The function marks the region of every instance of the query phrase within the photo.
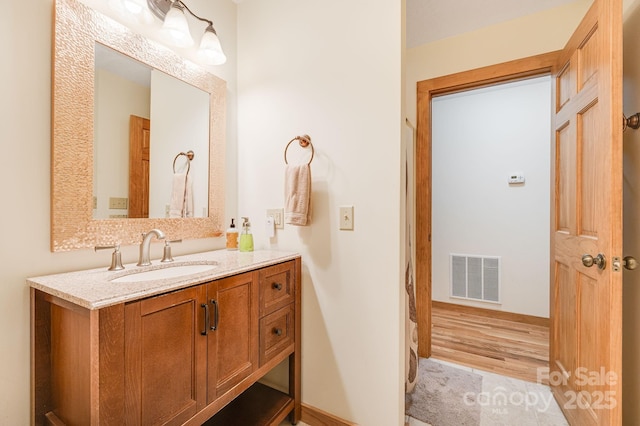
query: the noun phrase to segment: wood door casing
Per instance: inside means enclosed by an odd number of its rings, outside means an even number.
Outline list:
[[[554,74],[555,82],[553,129],[555,138],[554,167],[554,199],[555,211],[552,238],[552,284],[551,301],[550,384],[557,400],[571,424],[590,425],[621,425],[622,381],[622,272],[614,267],[614,259],[622,256],[622,8],[620,0],[596,0],[560,55]],[[581,259],[584,254],[595,256],[601,252],[606,258],[605,269],[584,266]]]
[[[416,300],[418,320],[418,349],[420,358],[431,356],[431,219],[431,161],[432,126],[431,119],[431,99],[436,96],[541,75],[550,74],[560,52],[552,52],[508,62],[418,82],[417,87],[417,131],[416,154]]]
[[[131,114],[130,118],[129,135],[129,203],[128,218],[149,218],[149,177],[150,155],[150,119],[142,118]]]

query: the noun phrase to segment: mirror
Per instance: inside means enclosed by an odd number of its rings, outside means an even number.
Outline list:
[[[96,42],[95,48],[94,122],[93,219],[128,217],[133,218],[194,217],[208,217],[209,114],[209,93]],[[189,185],[187,204],[182,194],[187,177]],[[190,150],[194,155],[186,156]]]
[[[181,238],[188,239],[212,237],[222,235],[224,224],[225,95],[226,83],[196,65],[181,58],[170,50],[134,33],[126,27],[74,0],[57,0],[55,8],[55,27],[53,57],[52,132],[51,247],[51,251],[66,251],[103,245],[140,243],[140,234],[154,228],[161,228],[170,239]],[[179,149],[193,149],[195,158],[208,158],[208,171],[204,180],[199,176],[197,184],[205,187],[208,194],[206,208],[208,217],[178,218],[166,218],[164,212],[159,214],[163,218],[119,218],[101,219],[93,217],[94,166],[100,159],[94,158],[95,62],[96,43],[106,46],[151,68],[197,88],[208,94],[208,145],[201,156],[195,149],[187,147]],[[96,175],[96,183],[116,176],[115,171],[108,170],[104,176],[100,170]],[[171,163],[165,175],[172,179],[173,172]],[[164,191],[172,191],[171,185],[165,184]],[[162,211],[167,207],[165,194]],[[176,162],[176,167],[180,168],[180,157]],[[119,161],[120,168],[128,169]]]

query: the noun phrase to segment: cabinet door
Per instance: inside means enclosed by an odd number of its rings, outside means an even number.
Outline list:
[[[212,317],[208,340],[208,404],[248,376],[257,368],[258,354],[257,342],[258,338],[258,316],[257,273],[250,272],[216,281],[209,284],[207,294]]]
[[[202,334],[206,327],[205,320],[206,286],[202,285],[130,303],[125,306],[125,402],[126,424],[138,425],[181,424],[206,405],[206,343],[207,337]]]

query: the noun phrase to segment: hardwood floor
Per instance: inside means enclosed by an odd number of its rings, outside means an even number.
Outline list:
[[[500,312],[433,301],[432,310],[432,356],[435,358],[499,374],[537,383],[537,368],[548,368],[549,350],[549,330],[548,319]]]

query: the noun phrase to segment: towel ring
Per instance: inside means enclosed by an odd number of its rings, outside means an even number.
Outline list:
[[[294,137],[291,141],[289,141],[285,148],[284,152],[284,156],[285,164],[288,164],[287,157],[287,151],[292,142],[298,139],[300,147],[305,148],[311,145],[311,157],[307,164],[311,164],[315,153],[313,145],[311,142],[311,136],[304,134],[306,135],[298,136]]]
[[[174,160],[173,161],[173,172],[176,173],[176,169],[175,167],[177,158],[181,156],[186,156],[188,160],[187,164],[188,168],[186,173],[188,174],[190,170],[190,163],[192,159],[193,161],[194,155],[194,151],[190,150],[185,153],[186,152],[181,152],[175,156]]]

